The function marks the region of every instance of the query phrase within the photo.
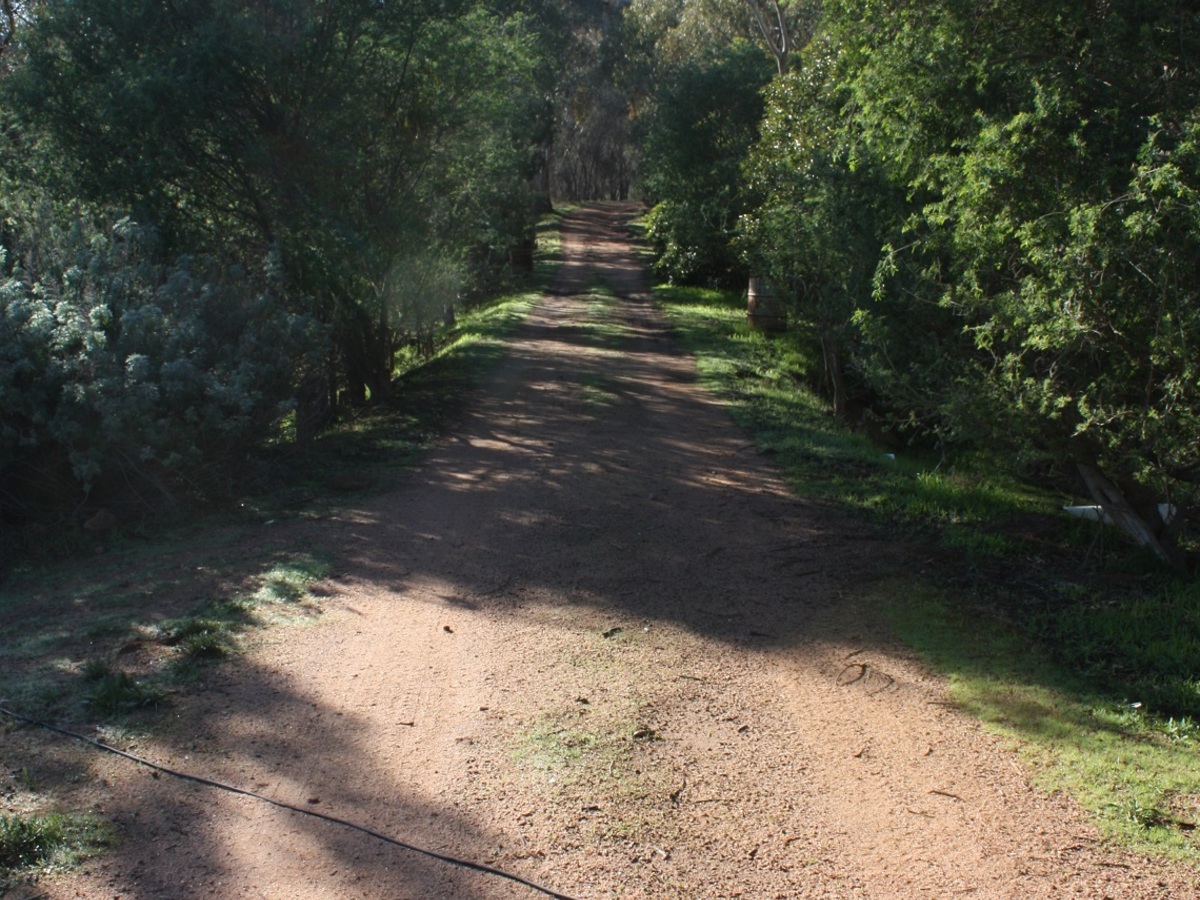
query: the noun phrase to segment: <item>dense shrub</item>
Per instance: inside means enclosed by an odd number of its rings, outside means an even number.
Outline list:
[[[48,487],[61,495],[74,489],[57,482],[65,462],[79,490],[85,493],[130,478],[173,495],[182,485],[206,490],[222,470],[236,463],[238,451],[267,438],[289,410],[298,361],[318,350],[320,334],[310,321],[282,309],[267,263],[257,274],[202,255],[159,260],[154,232],[126,218],[100,223],[81,214],[57,215],[47,204],[22,222],[10,214],[6,272],[0,286],[0,508],[9,520],[30,517]]]
[[[946,446],[987,447],[1031,470],[1061,479],[1078,470],[1097,499],[1116,510],[1128,499],[1153,534],[1147,545],[1165,559],[1173,536],[1156,511],[1159,500],[1188,506],[1200,486],[1200,448],[1196,441],[1200,378],[1192,341],[1200,321],[1199,108],[1196,104],[1198,15],[1166,0],[1124,4],[1020,2],[1013,8],[956,0],[924,4],[828,0],[817,37],[773,88],[750,170],[762,202],[742,220],[743,245],[777,281],[796,286],[794,317],[823,350],[836,405],[848,381],[867,391],[893,423],[935,436]]]
[[[644,195],[653,206],[649,219],[649,236],[655,247],[658,272],[674,283],[736,284],[744,282],[747,271],[731,244],[739,216],[751,206],[740,169],[755,138],[763,109],[761,90],[769,80],[771,63],[757,47],[738,40],[714,59],[688,59],[663,76],[644,119]]]

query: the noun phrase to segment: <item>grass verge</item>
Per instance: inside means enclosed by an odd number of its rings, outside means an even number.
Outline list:
[[[505,339],[515,330],[541,294],[531,291],[509,295],[460,314],[454,325],[439,333],[434,354],[427,357],[404,352],[397,355],[392,398],[349,414],[308,445],[282,442],[273,449],[271,488],[242,502],[242,512],[261,522],[327,516],[366,492],[376,491],[409,468],[447,431],[466,405],[476,384],[503,357]]]
[[[697,355],[701,379],[729,401],[736,420],[754,435],[761,451],[775,457],[789,479],[803,487],[804,495],[857,509],[880,521],[938,533],[950,544],[980,559],[1010,554],[1014,546],[1004,532],[1016,519],[1053,512],[1053,500],[969,459],[951,461],[883,445],[837,425],[827,404],[805,387],[819,362],[803,337],[792,332],[770,338],[747,327],[745,301],[736,293],[693,288],[659,287],[655,293],[687,347]]]
[[[1035,782],[1048,791],[1060,790],[1069,793],[1094,815],[1104,835],[1128,846],[1146,848],[1195,863],[1200,857],[1196,831],[1200,823],[1200,775],[1195,762],[1200,743],[1200,729],[1192,719],[1157,715],[1142,701],[1123,699],[1106,692],[1081,673],[1070,673],[1030,648],[1023,635],[1008,628],[987,627],[994,619],[986,609],[971,611],[944,592],[909,584],[880,598],[899,636],[950,677],[951,695],[961,707],[996,732],[1015,740],[1035,772]]]
[[[94,854],[108,842],[109,836],[105,828],[91,817],[71,816],[51,813],[43,815],[0,815],[0,890],[9,887],[31,870],[69,866]]]
[[[964,709],[1021,745],[1045,790],[1066,790],[1092,812],[1106,834],[1126,844],[1200,862],[1200,768],[1195,765],[1200,725],[1200,587],[1149,566],[1145,557],[1094,525],[1067,519],[1059,510],[1065,499],[1023,485],[982,458],[942,459],[876,443],[837,424],[827,406],[806,387],[818,362],[802,337],[792,333],[768,338],[746,327],[744,300],[737,294],[690,288],[659,288],[655,294],[686,345],[696,354],[701,378],[730,404],[731,412],[801,495],[856,511],[891,531],[921,538],[936,548],[936,581],[905,581],[878,596],[899,635],[950,678],[953,695]]]

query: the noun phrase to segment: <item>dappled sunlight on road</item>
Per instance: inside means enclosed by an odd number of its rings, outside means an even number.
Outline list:
[[[1105,884],[1104,863],[1083,855],[1069,804],[1035,793],[1008,754],[959,721],[925,668],[894,644],[869,608],[881,582],[901,585],[912,562],[903,548],[863,524],[794,497],[713,396],[697,386],[694,367],[654,308],[614,208],[582,213],[567,224],[567,263],[458,427],[393,490],[321,520],[292,525],[289,540],[306,542],[335,563],[323,587],[329,608],[319,627],[273,631],[225,678],[199,687],[180,726],[192,750],[165,739],[153,750],[184,766],[193,752],[207,774],[458,856],[496,863],[580,897],[879,896],[1057,896],[1058,887]],[[282,811],[163,784],[119,800],[109,812],[133,839],[92,882],[123,896],[418,897],[428,900],[529,897],[529,892]],[[105,762],[94,773],[119,785],[143,776]],[[1065,874],[1044,876],[1044,859],[1063,860]],[[170,862],[181,853],[196,861],[182,872]],[[587,291],[605,281],[616,298]]]
[[[465,418],[458,433],[422,463],[411,490],[389,499],[398,515],[372,539],[358,542],[343,571],[344,582],[410,592],[423,579],[453,583],[458,597],[485,593],[492,601],[543,592],[589,597],[594,605],[680,624],[698,632],[737,641],[752,630],[785,644],[804,632],[809,597],[823,587],[811,570],[841,579],[840,550],[848,529],[857,532],[861,542],[871,537],[862,527],[840,519],[823,531],[781,484],[713,396],[697,387],[693,360],[679,350],[661,316],[644,299],[599,299],[585,290],[606,276],[620,279],[612,287],[617,297],[642,297],[645,275],[627,265],[621,243],[615,260],[605,259],[602,243],[561,271],[554,291],[532,313],[485,396]],[[796,554],[812,555],[803,580],[789,580]],[[758,604],[769,610],[769,622],[755,623],[749,613]],[[775,554],[787,549],[789,565],[778,569]],[[596,233],[618,227],[610,223],[589,226]],[[780,616],[781,598],[790,611]]]

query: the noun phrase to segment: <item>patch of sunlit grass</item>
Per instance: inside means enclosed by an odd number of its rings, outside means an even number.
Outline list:
[[[1014,739],[1033,766],[1036,783],[1046,791],[1066,791],[1093,814],[1105,834],[1129,845],[1196,862],[1200,860],[1200,771],[1195,762],[1200,746],[1200,727],[1193,718],[1159,715],[1135,698],[1120,699],[1099,691],[1077,672],[1068,673],[1041,650],[984,609],[963,610],[945,595],[913,581],[881,587],[880,599],[899,635],[949,676],[951,697],[967,712],[998,733]]]
[[[1041,543],[1026,543],[1025,528],[1051,530],[1063,548],[1082,547],[1103,536],[1092,526],[1062,517],[1059,499],[1022,485],[985,457],[942,459],[901,447],[886,449],[843,427],[809,388],[820,365],[800,334],[766,337],[748,329],[740,295],[684,288],[662,288],[657,297],[697,359],[701,375],[800,494],[861,512],[888,529],[939,541],[962,563],[953,574],[972,587],[939,591],[915,579],[880,592],[902,637],[951,678],[953,693],[964,709],[1021,744],[1047,790],[1067,790],[1093,812],[1109,834],[1129,842],[1196,859],[1200,776],[1194,761],[1200,730],[1200,590],[1189,580],[1128,570],[1139,580],[1127,592],[1099,590],[1059,574],[1044,584],[998,586],[977,574],[986,570],[1040,573]]]
[[[47,813],[24,815],[0,815],[0,888],[10,886],[14,877],[27,870],[52,868],[70,864],[91,855],[108,842],[108,831],[91,817]]]

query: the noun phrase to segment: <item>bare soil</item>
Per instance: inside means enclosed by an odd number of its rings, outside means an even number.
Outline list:
[[[696,384],[694,367],[649,299],[645,275],[624,226],[629,208],[609,206],[580,211],[566,222],[566,263],[457,428],[403,483],[341,515],[277,526],[253,553],[290,543],[319,547],[337,566],[322,588],[325,613],[315,625],[258,631],[245,655],[221,667],[172,708],[173,724],[133,748],[162,762],[363,825],[436,851],[501,867],[576,898],[1189,897],[1198,894],[1195,872],[1110,850],[1071,800],[1036,791],[1013,750],[953,708],[944,683],[891,638],[871,599],[914,567],[914,551],[852,519],[794,497],[716,399]],[[76,873],[43,878],[14,897],[526,898],[535,892],[249,799],[153,775],[122,760],[81,752],[73,758],[98,814],[117,825],[120,844]],[[587,290],[602,280],[619,298],[604,303]]]

